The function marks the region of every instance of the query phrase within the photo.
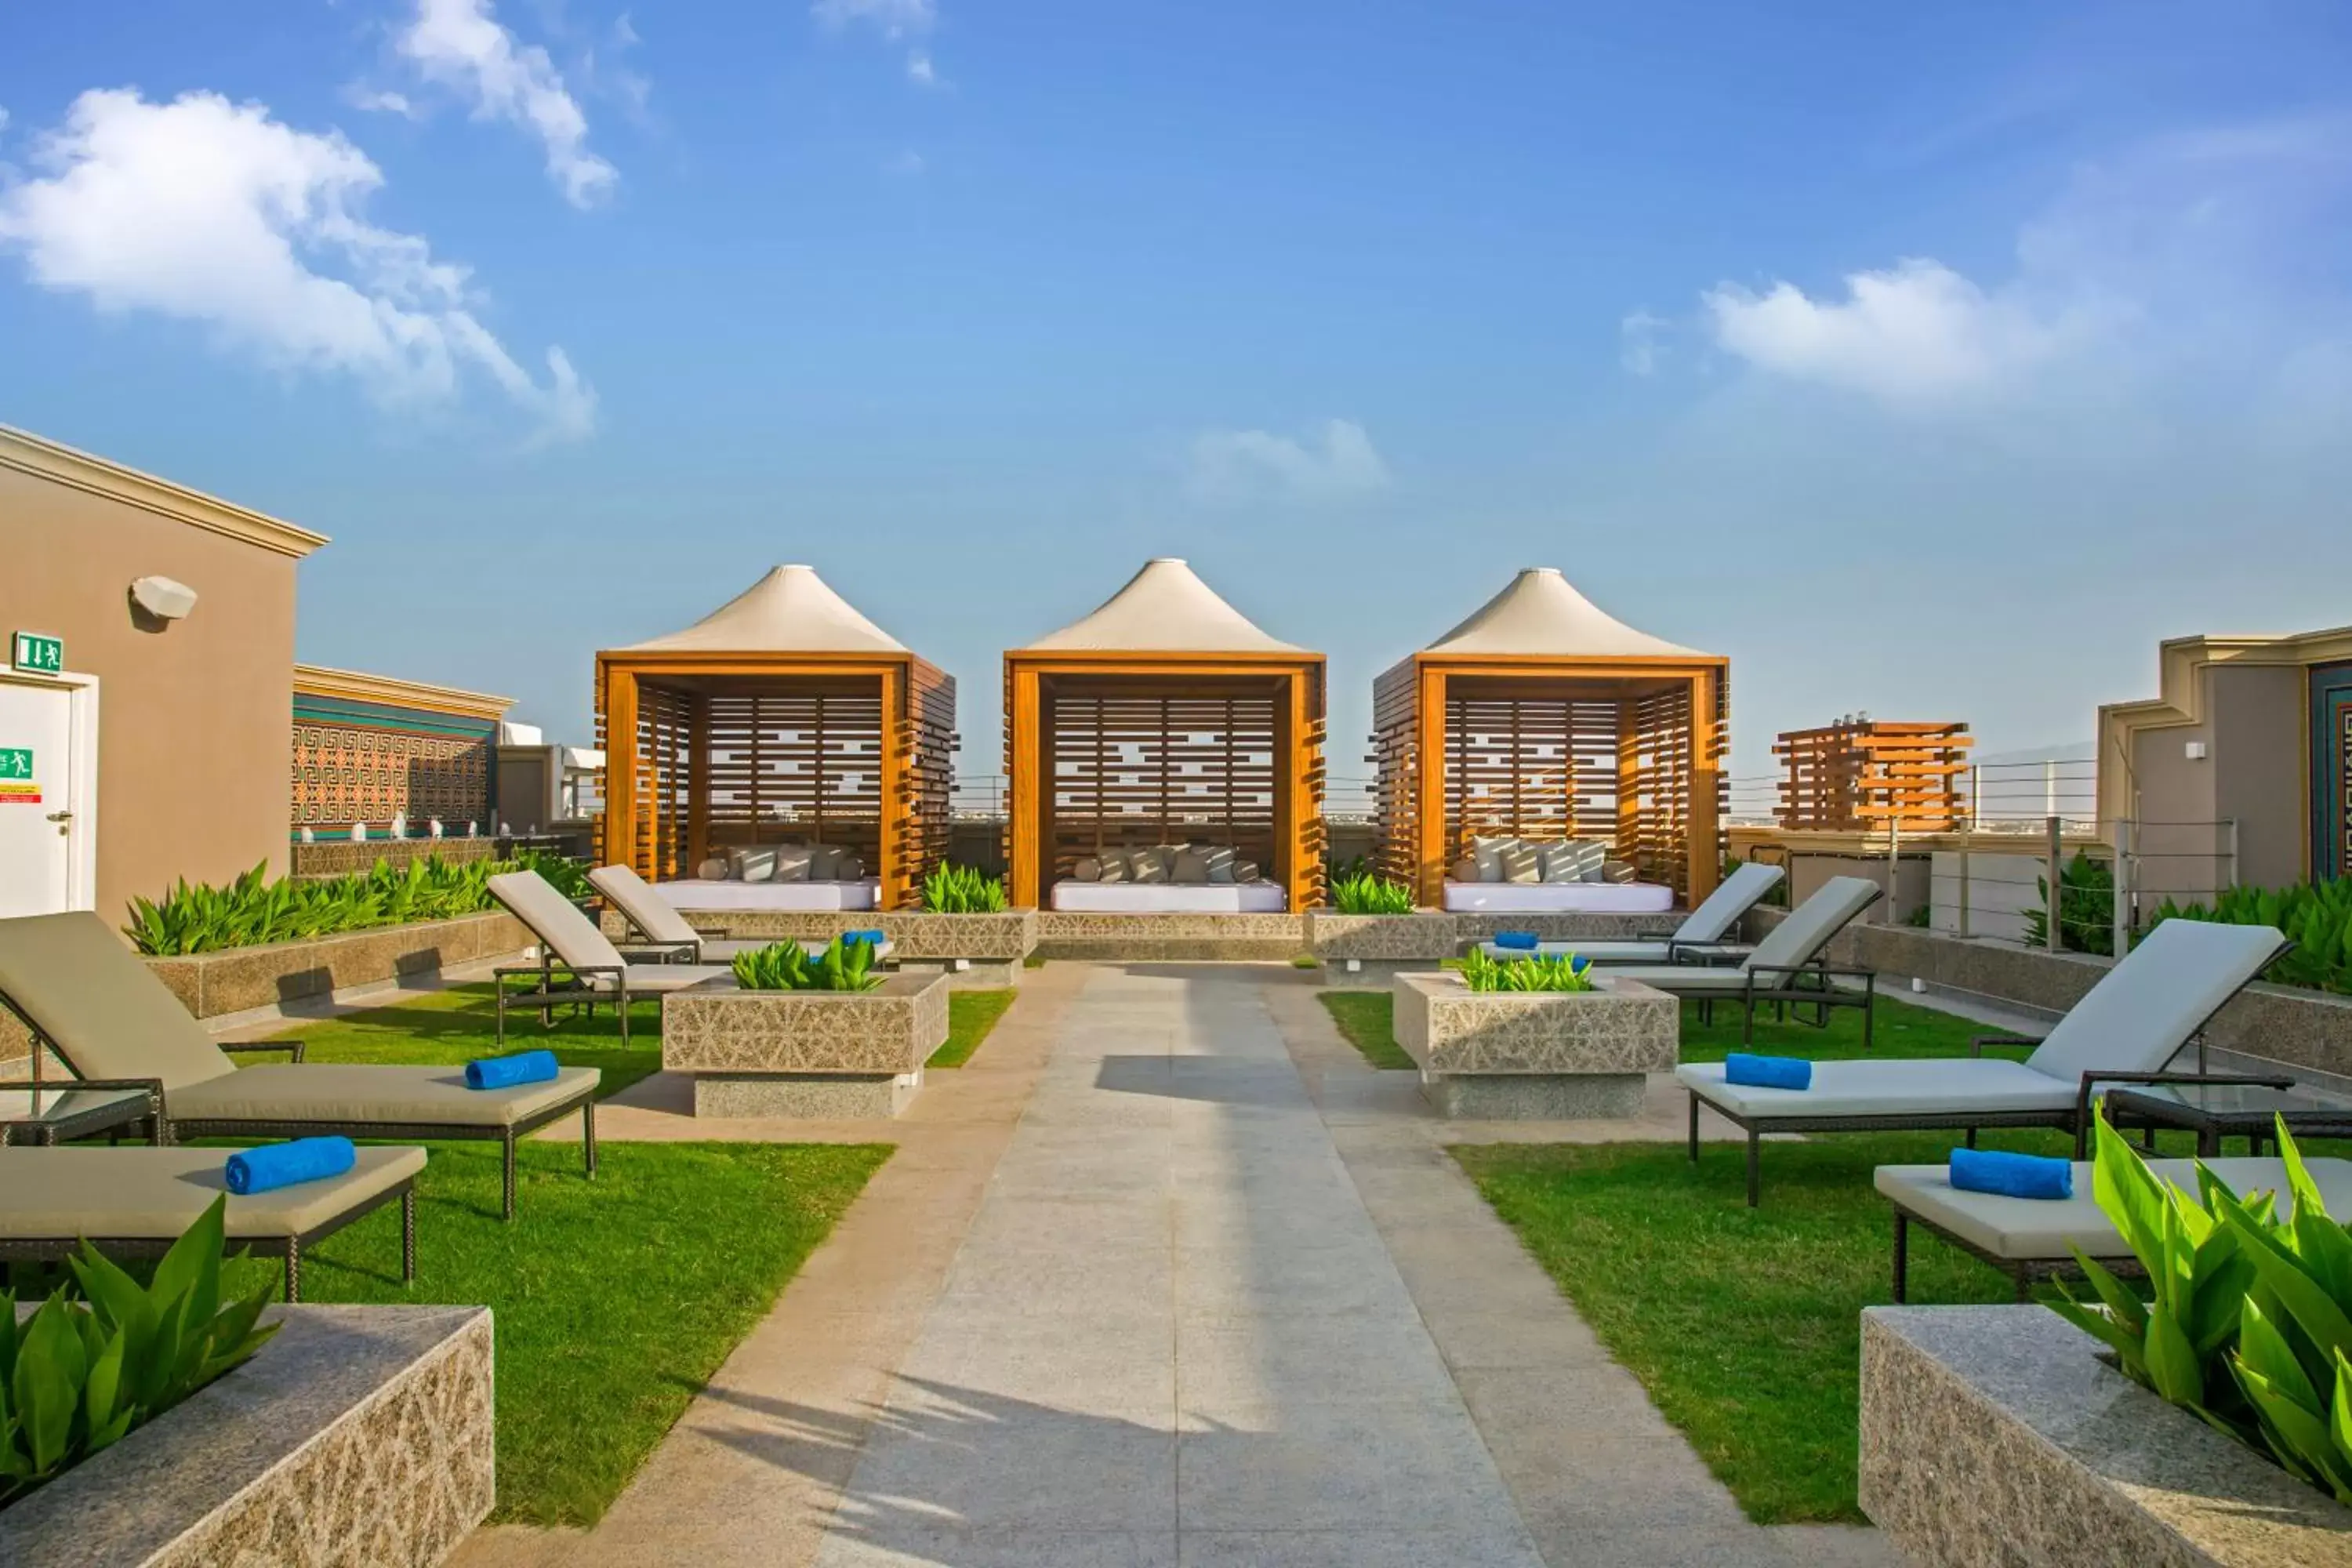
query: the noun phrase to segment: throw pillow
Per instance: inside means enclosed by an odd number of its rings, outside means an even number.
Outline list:
[[[1479,869],[1475,856],[1465,856],[1449,869],[1448,879],[1456,883],[1476,883],[1479,879]]]
[[[778,851],[772,847],[747,847],[730,851],[736,863],[735,879],[749,883],[767,882],[773,878]]]
[[[864,879],[866,871],[863,860],[851,852],[844,851],[835,867],[833,879],[845,882],[855,882]]]
[[[1172,882],[1182,885],[1206,885],[1210,879],[1210,864],[1207,852],[1200,847],[1187,846],[1180,850],[1176,856],[1171,879]]]
[[[1232,884],[1235,879],[1234,870],[1237,858],[1236,852],[1232,847],[1205,845],[1202,848],[1208,859],[1208,881],[1213,884]]]
[[[1604,859],[1602,868],[1602,879],[1610,883],[1629,884],[1638,880],[1638,872],[1633,865],[1621,860]]]
[[[776,847],[772,852],[773,868],[771,879],[784,882],[805,882],[812,879],[813,849],[805,844],[793,843]]]
[[[1170,867],[1161,858],[1156,847],[1135,850],[1129,857],[1129,880],[1139,884],[1160,884],[1170,881]]]
[[[1543,871],[1541,879],[1545,883],[1569,883],[1598,880],[1606,852],[1605,847],[1596,841],[1570,840],[1543,847]]]
[[[1097,882],[1102,879],[1103,864],[1100,859],[1091,857],[1076,859],[1073,868],[1073,879],[1081,882]]]
[[[1256,883],[1262,879],[1261,868],[1255,862],[1237,859],[1233,865],[1234,879],[1236,883]]]
[[[1528,885],[1537,883],[1540,879],[1540,861],[1537,846],[1525,840],[1512,839],[1506,841],[1500,856],[1503,875],[1501,879],[1511,884]]]
[[[839,873],[839,864],[848,852],[838,846],[811,845],[807,879],[812,881],[833,881],[842,879]]]
[[[1476,867],[1475,880],[1481,882],[1500,882],[1505,880],[1503,859],[1505,847],[1514,841],[1503,837],[1481,837],[1472,838],[1471,852]]]
[[[714,856],[700,862],[697,868],[697,878],[705,880],[722,880],[728,878],[732,868],[730,862],[722,856]]]
[[[1129,879],[1129,864],[1126,856],[1119,851],[1108,851],[1099,857],[1097,880],[1106,884],[1122,884]]]

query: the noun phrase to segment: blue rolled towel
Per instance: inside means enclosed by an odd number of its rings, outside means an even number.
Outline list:
[[[1726,1082],[1736,1085],[1803,1090],[1810,1088],[1812,1064],[1806,1059],[1731,1051],[1726,1058]]]
[[[313,1136],[236,1152],[226,1159],[225,1181],[231,1194],[245,1195],[342,1174],[353,1167],[357,1154],[351,1140],[339,1136]]]
[[[541,1048],[474,1060],[466,1065],[465,1075],[467,1089],[478,1090],[496,1089],[555,1079],[561,1068],[552,1051]]]
[[[1996,1151],[1955,1148],[1950,1152],[1949,1181],[1955,1189],[2042,1200],[2070,1199],[2074,1190],[2072,1163],[2064,1159]]]
[[[1538,947],[1538,938],[1535,932],[1508,931],[1496,932],[1493,940],[1496,946],[1506,949],[1533,951]]]
[[[1592,960],[1586,956],[1576,954],[1570,954],[1569,961],[1571,973],[1580,976],[1585,973],[1592,965]]]
[[[845,946],[862,943],[877,948],[886,939],[884,931],[880,928],[844,931],[839,937]]]

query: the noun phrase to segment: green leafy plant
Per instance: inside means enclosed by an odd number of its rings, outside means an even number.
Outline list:
[[[946,861],[925,878],[922,887],[922,907],[926,911],[942,913],[1000,913],[1009,906],[1003,879],[988,877],[977,868]]]
[[[1359,870],[1331,883],[1331,906],[1339,912],[1348,914],[1411,914],[1415,907],[1412,889],[1404,883],[1385,879],[1367,870]]]
[[[733,973],[741,989],[761,991],[865,992],[882,984],[882,976],[872,972],[874,947],[866,942],[846,942],[836,936],[821,954],[812,957],[796,942],[781,942],[736,955],[732,962]]]
[[[586,898],[593,890],[580,867],[563,857],[525,848],[511,860],[448,862],[431,855],[398,870],[381,859],[367,872],[332,878],[269,879],[265,865],[257,865],[226,885],[191,884],[181,879],[161,902],[134,896],[127,933],[139,952],[155,956],[193,954],[274,942],[310,940],[348,931],[464,916],[492,908],[488,881],[497,874],[525,869],[536,871],[571,899]]]
[[[2352,1235],[2332,1218],[2282,1120],[2276,1130],[2290,1204],[2283,1220],[2270,1194],[2240,1198],[2200,1163],[2195,1198],[2159,1180],[2102,1114],[2096,1126],[2095,1197],[2149,1277],[2151,1299],[2145,1303],[2095,1261],[2076,1253],[2097,1302],[2079,1302],[2069,1293],[2053,1308],[2109,1346],[2126,1374],[2346,1503],[2352,1503]]]
[[[1503,959],[1490,958],[1482,948],[1473,948],[1457,965],[1466,985],[1474,992],[1584,993],[1595,989],[1589,964],[1571,954],[1554,957],[1538,954]]]
[[[2236,888],[2221,892],[2210,905],[2199,902],[2179,904],[2168,897],[2151,915],[2150,929],[2168,919],[2190,919],[2223,923],[2265,925],[2278,929],[2295,944],[2264,972],[2264,978],[2280,984],[2352,994],[2352,878],[2342,878],[2278,889]]]
[[[0,1292],[0,1508],[105,1448],[252,1356],[278,1330],[257,1324],[271,1289],[222,1304],[219,1292],[225,1231],[225,1197],[220,1197],[168,1250],[145,1287],[85,1241],[69,1266],[87,1303],[72,1301],[62,1286],[20,1325],[13,1292]]]
[[[2059,901],[2060,940],[2063,950],[2104,955],[2113,955],[2115,885],[2112,865],[2079,851],[2061,868]],[[2022,911],[2028,946],[2047,946],[2050,890],[2046,875],[2035,879],[2042,907]]]

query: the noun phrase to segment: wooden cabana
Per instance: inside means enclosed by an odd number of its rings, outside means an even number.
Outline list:
[[[1116,595],[1084,620],[1004,656],[1010,891],[1014,904],[1049,908],[1053,888],[1085,858],[1171,843],[1215,842],[1256,863],[1295,912],[1319,901],[1323,876],[1321,813],[1326,689],[1324,657],[1272,637],[1223,601],[1181,560],[1151,560]]]
[[[805,565],[784,565],[686,630],[596,655],[597,732],[607,760],[602,858],[631,866],[650,880],[693,879],[714,850],[799,841],[842,847],[877,880],[879,909],[913,908],[922,879],[946,856],[954,738],[955,682],[853,608]]]
[[[1461,625],[1382,674],[1374,685],[1374,740],[1383,874],[1412,884],[1421,903],[1439,904],[1449,868],[1476,836],[1598,840],[1646,881],[1671,886],[1685,906],[1703,899],[1717,884],[1727,721],[1727,658],[1679,647],[1625,626],[1591,605],[1554,568],[1528,568]]]

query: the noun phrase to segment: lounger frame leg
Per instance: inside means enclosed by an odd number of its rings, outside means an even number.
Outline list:
[[[1747,1129],[1747,1204],[1751,1209],[1759,1206],[1760,1184],[1760,1130],[1751,1124]]]
[[[1699,1157],[1699,1121],[1700,1107],[1699,1097],[1696,1091],[1688,1091],[1688,1153],[1691,1163],[1696,1163]]]
[[[1899,1205],[1894,1212],[1892,1299],[1896,1305],[1907,1303],[1908,1218]]]
[[[513,1129],[509,1126],[502,1132],[502,1218],[509,1223],[514,1219],[516,1211],[516,1183],[517,1139]]]
[[[401,1195],[403,1284],[413,1284],[415,1276],[415,1194],[413,1183]]]
[[[285,1292],[287,1304],[299,1304],[300,1300],[300,1264],[301,1244],[299,1237],[289,1240],[286,1253]]]
[[[593,1097],[583,1103],[583,1152],[585,1173],[588,1178],[593,1180],[597,1173],[598,1155],[595,1128],[595,1103]]]

